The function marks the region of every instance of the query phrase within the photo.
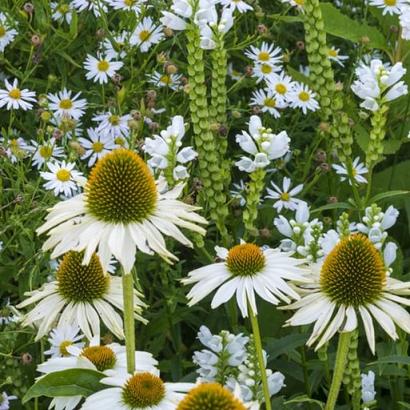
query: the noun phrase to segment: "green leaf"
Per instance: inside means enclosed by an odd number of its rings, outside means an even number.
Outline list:
[[[104,388],[99,382],[105,375],[97,371],[86,369],[69,369],[67,370],[50,373],[38,380],[27,392],[23,398],[23,404],[34,398],[42,396],[50,397],[65,396],[81,396],[86,397]]]
[[[274,359],[282,354],[289,354],[292,350],[304,345],[307,339],[307,336],[303,334],[291,334],[279,339],[269,338],[265,339],[265,349],[267,353],[270,361]]]
[[[311,214],[319,213],[325,210],[340,209],[351,209],[353,208],[352,205],[346,202],[340,202],[336,203],[328,204],[318,208],[311,211]]]
[[[368,203],[370,204],[372,203],[376,203],[381,200],[384,199],[393,197],[397,196],[408,195],[410,192],[410,191],[402,190],[393,190],[391,191],[383,192],[376,195],[369,199]]]
[[[392,355],[390,356],[386,356],[381,358],[376,361],[368,363],[368,366],[372,365],[383,364],[387,364],[391,363],[396,364],[401,364],[410,365],[410,357],[397,355]]]
[[[370,26],[363,22],[351,19],[351,18],[343,14],[334,6],[330,3],[322,3],[321,8],[325,25],[325,31],[331,35],[345,39],[357,43],[361,42],[363,37],[367,37],[370,41],[365,45],[369,48],[374,48],[388,51],[386,40],[382,34],[374,27]]]
[[[307,395],[302,395],[304,396],[299,396],[293,399],[286,401],[285,404],[300,403],[310,403],[318,405],[320,409],[324,409],[324,403],[320,401],[309,398]]]
[[[406,409],[410,409],[410,404],[408,403],[403,402],[399,401],[398,404],[404,408]]]

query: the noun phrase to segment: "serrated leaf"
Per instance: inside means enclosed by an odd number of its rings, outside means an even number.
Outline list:
[[[69,369],[67,370],[50,373],[39,379],[27,392],[23,398],[23,404],[34,398],[42,396],[50,397],[65,396],[81,396],[86,397],[104,388],[100,381],[105,375],[100,372],[88,369]]]

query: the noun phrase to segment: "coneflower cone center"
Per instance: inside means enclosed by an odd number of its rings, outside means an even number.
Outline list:
[[[157,202],[157,191],[154,179],[148,167],[142,159],[135,153],[129,150],[120,148],[111,152],[103,157],[92,170],[85,188],[86,200],[88,211],[99,220],[110,223],[122,223],[124,224],[143,221],[152,214],[155,209]]]
[[[111,369],[115,366],[116,358],[115,354],[112,349],[107,346],[91,346],[83,349],[81,355],[89,360],[94,364],[98,371],[102,372],[106,370]]]
[[[226,261],[226,266],[233,276],[252,276],[261,271],[265,266],[265,257],[263,253],[259,246],[252,244],[246,244],[237,245],[230,249]]]
[[[157,405],[164,399],[166,391],[164,383],[160,378],[148,372],[143,373],[137,373],[129,379],[123,388],[122,393],[122,398],[125,404],[129,406],[132,409],[144,408]]]
[[[198,386],[191,390],[179,404],[176,410],[246,410],[245,406],[227,389],[216,383],[206,383]]]
[[[380,253],[366,236],[359,234],[354,234],[340,241],[327,256],[322,267],[320,278],[320,284],[323,292],[333,301],[338,305],[353,306],[362,306],[377,300],[380,296],[386,281],[386,268]]]
[[[89,264],[84,266],[82,263],[84,253],[71,251],[64,255],[63,259],[60,264],[56,275],[58,283],[58,291],[67,301],[80,302],[92,302],[93,300],[102,298],[107,292],[109,284],[109,277],[105,275],[98,257],[95,253],[92,257]]]

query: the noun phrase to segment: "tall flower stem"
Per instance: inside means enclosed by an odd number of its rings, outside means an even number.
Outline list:
[[[136,346],[135,337],[134,304],[134,286],[133,273],[132,271],[128,273],[123,272],[122,280],[123,286],[124,317],[124,330],[126,342],[126,347],[127,369],[129,373],[134,373],[135,367],[135,350]]]
[[[349,351],[350,342],[353,332],[345,332],[340,334],[335,362],[333,377],[328,396],[325,408],[325,410],[334,410],[337,400],[342,382],[346,364],[347,360],[347,356]]]
[[[248,308],[252,329],[257,356],[260,370],[263,390],[265,401],[266,410],[272,410],[270,399],[269,387],[268,384],[264,359],[263,354],[261,338],[258,320],[253,311],[249,303]]]

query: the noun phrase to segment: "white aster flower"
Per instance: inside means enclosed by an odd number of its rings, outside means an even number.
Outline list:
[[[112,276],[103,270],[99,258],[95,253],[90,256],[88,265],[83,264],[83,253],[71,251],[64,255],[56,274],[56,280],[45,284],[41,289],[25,293],[29,297],[17,306],[20,309],[36,303],[34,308],[25,315],[22,326],[38,325],[36,340],[39,340],[50,331],[57,321],[57,327],[78,325],[86,337],[90,340],[95,336],[100,336],[100,319],[110,331],[119,338],[124,338],[122,318],[116,310],[123,311],[122,282],[121,277]],[[134,289],[133,301],[134,317],[143,322],[147,322],[140,316],[141,308],[146,305],[141,301],[139,293]]]
[[[159,376],[159,372],[137,372],[132,375],[123,372],[119,373],[111,371],[110,376],[100,380],[100,383],[110,386],[105,389],[91,395],[86,400],[82,407],[82,410],[110,410],[114,409],[123,410],[167,410],[176,409],[177,405],[184,396],[183,393],[192,388],[193,384],[189,383],[166,383],[161,380]]]
[[[343,61],[345,61],[349,59],[350,58],[346,55],[341,55],[340,53],[340,49],[336,48],[333,45],[332,47],[328,49],[328,57],[331,61],[335,62],[342,67],[344,67],[344,65]]]
[[[122,135],[125,137],[129,137],[130,129],[128,123],[132,118],[130,114],[120,115],[109,112],[105,112],[107,113],[98,114],[93,117],[93,121],[99,123],[97,127],[97,132],[105,136],[110,136],[113,138]]]
[[[281,70],[281,68],[267,64],[263,63],[265,64],[258,64],[253,67],[252,71],[252,75],[255,79],[256,77],[256,82],[257,84],[263,81],[268,82],[275,73]]]
[[[76,325],[63,325],[63,326],[55,328],[50,333],[48,340],[50,344],[50,348],[43,353],[46,355],[50,355],[52,358],[65,357],[70,355],[66,347],[73,346],[81,349],[85,345],[81,341],[84,336],[80,332],[80,328]]]
[[[120,34],[113,36],[114,44],[110,38],[106,38],[100,46],[104,54],[108,59],[113,60],[117,60],[125,58],[127,54],[126,48],[129,43],[130,33],[126,31],[122,31]]]
[[[291,326],[305,325],[314,323],[313,331],[307,343],[309,346],[317,342],[316,351],[332,338],[337,331],[350,332],[358,328],[358,317],[361,317],[367,340],[373,355],[375,351],[375,339],[373,318],[393,340],[397,340],[396,324],[406,332],[410,334],[410,314],[401,305],[410,306],[410,301],[406,296],[410,295],[410,282],[402,282],[387,275],[387,270],[381,254],[367,237],[361,234],[353,234],[342,239],[338,243],[322,262],[313,266],[310,281],[305,288],[300,286],[300,293],[304,295],[301,300],[282,308],[298,310],[286,323]]]
[[[54,191],[54,195],[57,196],[63,194],[67,197],[71,196],[79,189],[79,185],[83,182],[84,178],[82,173],[74,169],[76,163],[66,163],[65,160],[60,163],[56,162],[52,163],[52,162],[47,163],[47,166],[50,172],[39,172],[42,178],[48,181],[43,185],[45,189]]]
[[[10,28],[9,23],[10,25],[10,20],[4,13],[0,12],[0,52],[3,53],[5,49],[14,39],[18,33],[15,29]]]
[[[60,118],[64,117],[71,118],[78,120],[84,115],[87,104],[86,99],[78,99],[81,94],[80,91],[72,97],[72,91],[68,90],[65,88],[56,94],[48,94],[48,98],[50,101],[49,108],[56,116]]]
[[[105,0],[97,0],[99,1],[91,0],[71,0],[70,6],[80,12],[86,10],[92,11],[96,17],[100,17],[101,13],[107,13],[108,9],[105,3]]]
[[[303,7],[305,3],[305,0],[280,0],[283,2],[281,3],[289,4],[294,7],[296,7],[300,10],[303,10]]]
[[[155,25],[151,17],[145,17],[137,26],[133,32],[131,36],[129,41],[131,45],[138,45],[140,49],[143,53],[147,52],[151,47],[153,45],[157,44],[164,38],[163,29],[161,25]]]
[[[40,233],[48,232],[49,238],[44,245],[44,250],[54,248],[52,255],[53,259],[71,249],[80,251],[85,249],[84,263],[88,263],[94,251],[98,248],[103,267],[107,266],[113,254],[122,265],[126,273],[130,272],[134,264],[136,249],[148,254],[157,253],[166,260],[177,258],[167,250],[163,235],[169,235],[186,246],[193,245],[177,227],[183,227],[205,235],[205,229],[195,224],[207,224],[206,220],[195,213],[198,208],[184,203],[177,200],[183,188],[182,184],[167,192],[163,192],[162,187],[157,185],[148,167],[136,153],[125,149],[117,149],[104,156],[92,170],[85,187],[85,192],[63,202],[56,204],[50,211],[45,224],[36,231]]]
[[[299,83],[296,83],[293,90],[289,94],[289,102],[291,107],[296,108],[301,108],[303,114],[307,114],[307,110],[314,111],[319,110],[319,104],[315,98],[316,94],[312,91],[311,91],[307,85]]]
[[[162,74],[157,71],[154,71],[153,74],[147,76],[148,78],[148,82],[158,87],[164,87],[169,88],[175,91],[180,89],[181,87],[181,81],[182,75],[180,74]]]
[[[226,8],[228,7],[232,9],[232,11],[238,10],[239,13],[245,13],[249,11],[253,10],[253,7],[249,5],[249,4],[242,0],[220,0],[220,4]]]
[[[27,89],[22,89],[18,88],[18,80],[14,79],[13,83],[11,85],[6,78],[4,82],[6,89],[0,89],[0,108],[6,106],[7,110],[17,109],[21,109],[25,111],[32,109],[33,105],[31,102],[36,102],[35,98],[36,93]]]
[[[1,137],[0,140],[3,146],[2,148],[4,149],[7,156],[10,159],[11,163],[16,163],[20,159],[25,158],[31,150],[30,147],[22,137],[11,138],[7,138]]]
[[[273,93],[276,97],[279,102],[280,100],[283,104],[289,101],[290,92],[294,89],[295,83],[290,76],[286,75],[285,71],[281,71],[279,74],[273,73],[267,80],[267,86]]]
[[[352,175],[355,181],[359,184],[367,183],[367,181],[363,174],[367,174],[368,170],[363,163],[360,162],[360,158],[356,157],[352,164]],[[336,164],[331,165],[336,171],[337,174],[341,176],[341,182],[348,180],[350,185],[352,184],[349,175],[348,166],[345,164],[340,165]]]
[[[113,61],[107,56],[100,55],[97,59],[93,56],[88,54],[84,64],[85,69],[87,70],[86,77],[88,80],[93,79],[94,82],[98,82],[101,84],[107,83],[109,78],[113,77],[119,69],[123,66],[123,62],[117,61]]]
[[[270,65],[274,70],[276,72],[281,70],[282,58],[282,51],[280,47],[275,48],[274,44],[270,44],[263,42],[260,47],[250,46],[250,49],[245,51],[245,56],[249,58],[257,65]]]
[[[377,8],[382,8],[383,10],[382,14],[384,15],[388,14],[392,15],[401,13],[401,8],[406,5],[408,4],[407,0],[369,0],[369,5],[379,7]]]
[[[57,2],[51,2],[50,5],[52,12],[52,20],[57,21],[61,23],[65,21],[68,23],[66,24],[71,24],[72,16],[72,5],[70,4],[61,3]]]
[[[64,148],[56,146],[56,139],[53,137],[47,141],[41,144],[35,140],[31,140],[32,145],[32,149],[34,152],[32,159],[33,166],[37,167],[39,170],[43,165],[43,164],[49,161],[56,161],[60,158],[64,156]]]
[[[186,285],[194,284],[187,296],[189,300],[189,306],[193,306],[218,288],[211,302],[211,308],[214,309],[231,299],[235,293],[237,302],[243,317],[248,317],[248,303],[256,316],[257,312],[255,293],[268,302],[277,305],[280,300],[285,301],[299,298],[298,294],[287,284],[287,280],[303,280],[304,271],[301,267],[306,261],[291,257],[290,253],[281,252],[277,249],[261,248],[255,244],[243,243],[234,247],[229,250],[221,247],[216,247],[218,257],[224,261],[200,268],[190,272],[182,281]]]
[[[402,30],[401,37],[406,40],[410,40],[410,5],[401,8],[401,14],[399,15],[399,19],[400,25]]]
[[[78,140],[81,145],[85,150],[84,154],[81,157],[81,159],[85,159],[89,158],[88,162],[88,166],[92,167],[97,161],[116,148],[113,138],[109,135],[103,134],[92,128],[87,129],[88,138],[79,138]]]
[[[107,4],[114,8],[116,10],[132,11],[138,14],[140,13],[142,4],[146,2],[146,0],[106,0]]]
[[[233,188],[235,189],[231,189],[230,192],[232,198],[235,199],[239,200],[239,205],[242,207],[246,205],[246,195],[245,195],[247,190],[246,186],[243,180],[241,180],[237,183],[233,183]]]
[[[286,107],[286,104],[280,99],[278,99],[271,89],[267,88],[269,89],[263,90],[257,90],[253,92],[250,104],[252,106],[259,106],[262,112],[267,112],[275,118],[280,118],[280,113],[277,109],[282,109]]]
[[[275,183],[271,182],[271,184],[274,189],[267,189],[268,195],[264,198],[269,199],[274,199],[275,201],[273,207],[276,208],[279,214],[283,208],[291,210],[296,210],[303,201],[294,197],[297,195],[303,190],[303,184],[298,185],[291,190],[291,179],[287,177],[283,177],[283,182],[282,189],[278,187]]]

